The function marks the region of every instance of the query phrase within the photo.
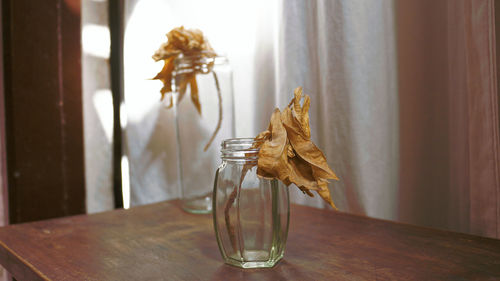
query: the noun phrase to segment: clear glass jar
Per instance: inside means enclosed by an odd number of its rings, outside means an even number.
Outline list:
[[[177,147],[178,171],[179,184],[183,210],[193,213],[210,213],[212,209],[212,192],[211,179],[218,165],[218,143],[225,139],[235,137],[232,72],[227,59],[223,57],[207,57],[199,54],[199,56],[179,57],[174,61],[175,67],[173,73],[173,104],[174,109]],[[201,115],[192,101],[190,86],[186,91],[183,98],[179,94],[179,89],[182,81],[193,74],[196,76]],[[204,149],[219,125],[220,128],[208,147]]]
[[[213,196],[213,220],[217,240],[222,257],[227,264],[244,268],[250,268],[273,267],[283,256],[288,232],[289,220],[289,190],[281,181],[265,179],[257,176],[257,169],[258,149],[251,148],[254,139],[229,139],[222,142],[222,163],[217,170],[215,177]]]

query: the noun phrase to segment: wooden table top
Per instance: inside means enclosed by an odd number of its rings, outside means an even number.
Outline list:
[[[175,200],[124,210],[118,210],[98,214],[77,216],[9,226],[0,228],[0,263],[18,280],[274,280],[500,280],[500,240],[486,238],[396,223],[296,205],[292,205],[289,235],[284,259],[272,269],[241,269],[223,264],[214,235],[211,215],[194,215],[183,212]]]

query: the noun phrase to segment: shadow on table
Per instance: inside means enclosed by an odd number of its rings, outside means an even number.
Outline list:
[[[307,276],[302,273],[299,267],[293,264],[287,262],[286,260],[281,260],[276,266],[272,268],[258,269],[242,269],[228,265],[224,264],[219,267],[210,280],[216,281],[221,280],[254,280],[258,281],[265,280],[310,280]]]

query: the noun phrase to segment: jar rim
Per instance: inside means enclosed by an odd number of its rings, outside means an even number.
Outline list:
[[[228,60],[226,56],[222,55],[218,55],[212,52],[202,51],[199,53],[189,55],[181,54],[174,60],[175,65],[180,66],[192,65],[207,64],[211,64],[218,65],[227,64]]]
[[[214,56],[213,54],[207,55],[203,55],[203,51],[201,54],[189,55],[187,56],[181,55],[174,60],[175,69],[174,67],[175,76],[176,75],[190,74],[192,73],[207,74],[211,72],[215,66],[222,67],[228,65],[228,59],[223,56]]]
[[[258,155],[260,148],[253,148],[254,143],[259,142],[252,138],[233,138],[229,139],[226,139],[221,142],[221,158],[224,160],[232,160],[255,161],[258,159]]]

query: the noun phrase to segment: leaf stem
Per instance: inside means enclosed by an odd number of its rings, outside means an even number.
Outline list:
[[[220,88],[219,81],[215,72],[216,71],[212,71],[213,76],[214,78],[217,91],[218,98],[219,104],[219,117],[216,128],[207,144],[205,145],[204,150],[204,151],[208,151],[207,150],[215,138],[219,130],[220,130],[223,116],[222,103],[222,96]]]

